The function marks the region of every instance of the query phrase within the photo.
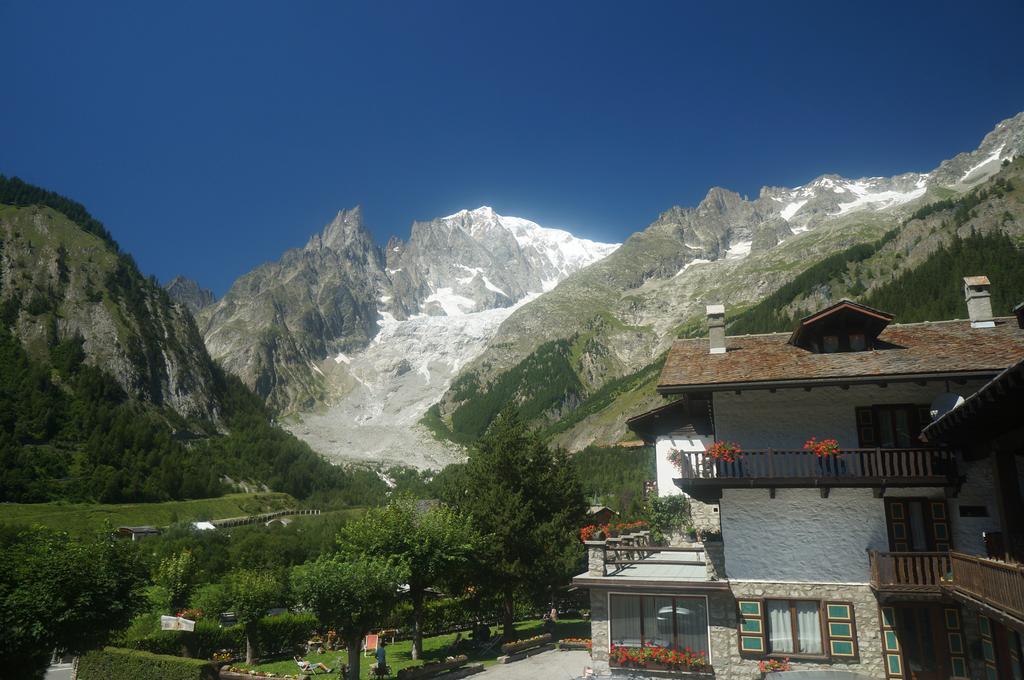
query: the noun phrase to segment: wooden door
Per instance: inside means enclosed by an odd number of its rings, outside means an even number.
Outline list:
[[[913,680],[947,680],[951,675],[951,670],[942,607],[919,604],[895,607],[896,623],[896,631],[903,657],[904,677]]]

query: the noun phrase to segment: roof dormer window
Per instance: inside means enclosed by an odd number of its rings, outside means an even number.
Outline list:
[[[880,333],[892,320],[894,316],[848,300],[843,300],[838,303],[802,319],[790,338],[789,343],[815,353],[855,352],[873,349]]]

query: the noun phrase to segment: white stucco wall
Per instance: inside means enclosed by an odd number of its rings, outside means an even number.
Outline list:
[[[967,463],[961,460],[958,464],[961,475],[965,475],[966,479],[957,497],[950,500],[950,513],[952,520],[953,546],[955,550],[969,554],[982,555],[986,553],[983,536],[983,532],[999,531],[999,518],[995,500],[994,479],[991,461],[986,459]],[[960,505],[986,507],[988,517],[960,517]]]
[[[680,476],[679,470],[670,462],[669,455],[673,450],[695,453],[704,451],[706,447],[714,441],[710,438],[704,439],[699,437],[691,439],[681,434],[658,435],[655,446],[658,495],[662,497],[682,494],[681,490],[672,481]]]
[[[720,503],[722,532],[725,548],[726,572],[728,579],[831,583],[867,583],[869,579],[868,549],[888,550],[888,543],[883,500],[872,497],[872,489],[833,489],[828,498],[821,498],[818,489],[778,489],[773,500],[766,489],[725,489]]]
[[[713,394],[713,410],[717,440],[732,441],[747,449],[778,448],[800,449],[811,436],[837,439],[841,447],[854,448],[858,446],[855,407],[879,404],[930,404],[936,396],[946,391],[945,382],[930,382],[923,386],[910,383],[893,383],[885,388],[874,385],[854,386],[847,390],[836,387],[815,388],[808,392],[801,389],[781,389],[774,393],[767,390],[746,390],[737,395],[733,392],[719,392]],[[950,391],[966,396],[976,391],[984,381],[976,381],[961,385],[949,384]]]

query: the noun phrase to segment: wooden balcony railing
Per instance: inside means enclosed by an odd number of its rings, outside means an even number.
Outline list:
[[[950,556],[952,571],[952,587],[954,591],[1008,614],[1024,622],[1024,566],[953,552]]]
[[[869,551],[871,586],[881,594],[904,595],[909,593],[943,595],[950,595],[957,599],[983,605],[1020,622],[1024,622],[1024,566],[955,552],[912,552],[888,553]]]
[[[743,451],[736,461],[730,462],[712,460],[699,453],[684,454],[680,472],[679,485],[687,491],[704,488],[783,487],[817,486],[824,487],[853,486],[945,486],[953,484],[956,478],[955,452],[944,449],[922,448],[889,449],[874,448],[870,449],[845,449],[834,456],[820,458],[804,450],[765,449]]]
[[[946,552],[914,552],[884,553],[877,551],[869,551],[871,578],[871,584],[876,590],[888,592],[930,592],[939,593],[942,585],[950,577],[950,555]]]

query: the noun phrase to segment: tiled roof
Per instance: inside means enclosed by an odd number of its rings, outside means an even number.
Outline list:
[[[818,354],[787,343],[789,333],[727,337],[725,354],[709,354],[708,339],[677,340],[670,350],[659,380],[658,390],[665,393],[791,384],[837,384],[859,382],[883,377],[910,379],[932,375],[976,377],[992,376],[1024,357],[1024,330],[1011,317],[996,319],[996,327],[974,329],[967,320],[890,325],[879,335],[877,348],[870,351]]]

